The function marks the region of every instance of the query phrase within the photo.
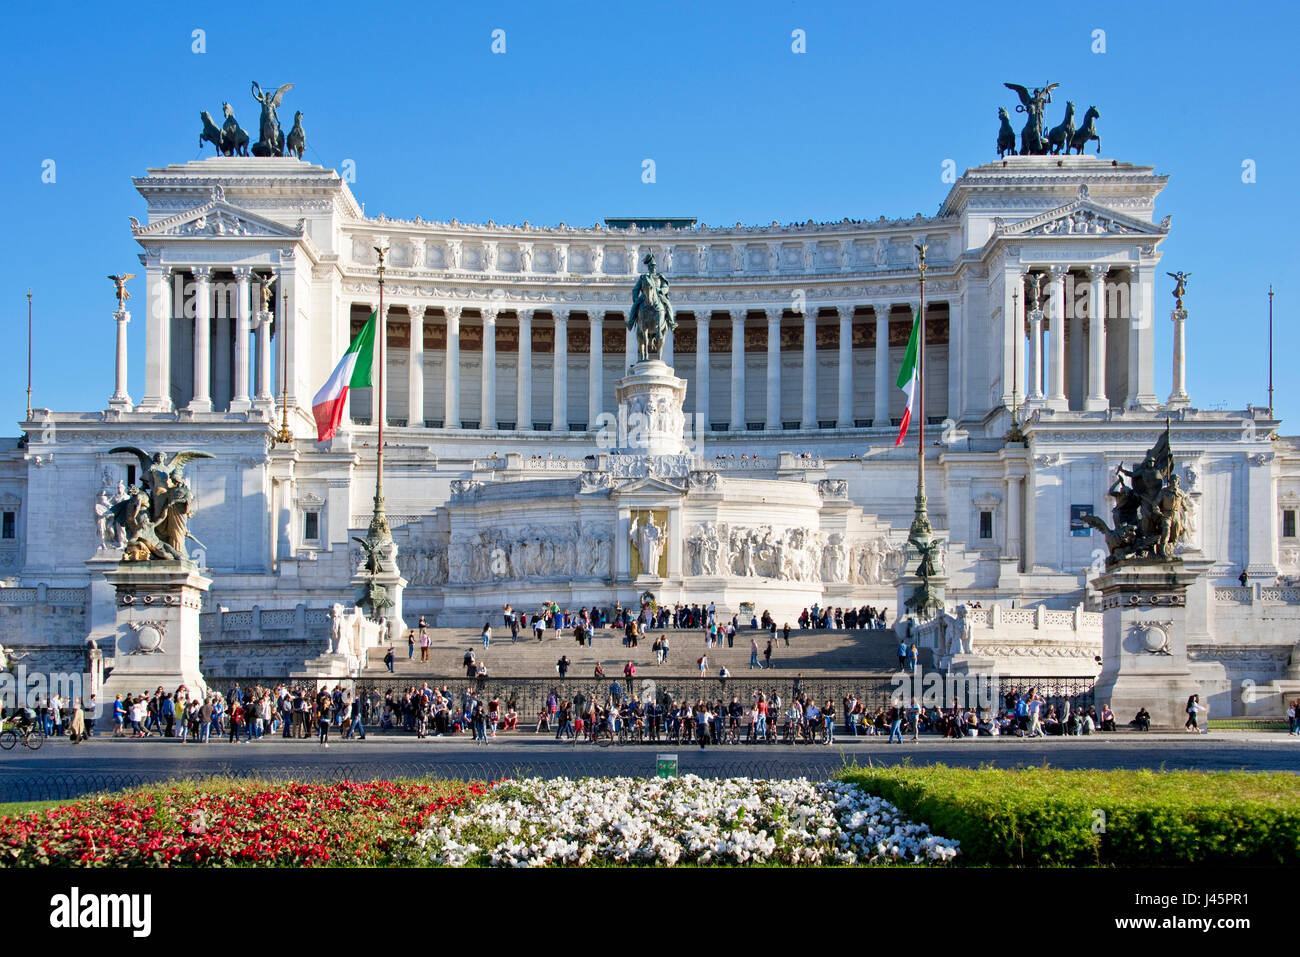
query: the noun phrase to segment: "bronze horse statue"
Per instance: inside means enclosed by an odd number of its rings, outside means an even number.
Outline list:
[[[1051,129],[1046,137],[1052,155],[1068,154],[1071,144],[1071,140],[1076,131],[1074,119],[1075,113],[1075,105],[1073,101],[1067,101],[1064,121],[1059,125]]]
[[[1007,155],[1016,155],[1016,136],[1010,121],[1009,114],[1005,108],[999,107],[998,112],[1000,123],[1000,127],[997,138],[997,149],[999,158],[1003,158]]]
[[[223,143],[223,153],[228,156],[233,155],[248,156],[249,137],[246,131],[241,128],[235,119],[231,105],[227,102],[222,105],[225,119],[222,127]]]
[[[204,142],[211,142],[219,155],[225,155],[224,140],[221,128],[217,126],[208,111],[204,110],[199,112],[203,127],[199,135],[199,145],[200,151]]]
[[[1070,138],[1069,147],[1079,154],[1083,153],[1085,147],[1089,140],[1097,140],[1097,154],[1100,155],[1100,138],[1095,125],[1095,121],[1101,115],[1095,106],[1090,106],[1085,114],[1083,124]]]
[[[653,254],[647,254],[644,261],[649,270],[639,278],[633,292],[633,305],[629,311],[626,328],[636,330],[638,346],[638,362],[661,357],[668,331],[677,327],[671,303],[668,298],[668,280],[656,271]]]

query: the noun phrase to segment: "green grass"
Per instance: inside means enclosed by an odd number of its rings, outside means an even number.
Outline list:
[[[959,864],[970,866],[1231,866],[1300,864],[1300,776],[1282,773],[1165,771],[1071,771],[1045,767],[1011,770],[985,768],[903,767],[849,767],[838,775],[897,805],[906,816],[929,825],[933,832],[961,841]]]
[[[1223,718],[1219,719],[1210,719],[1208,724],[1209,730],[1283,731],[1287,731],[1289,726],[1286,718]]]
[[[15,817],[64,805],[73,802],[65,800],[45,800],[39,801],[0,803],[0,819],[7,817]]]

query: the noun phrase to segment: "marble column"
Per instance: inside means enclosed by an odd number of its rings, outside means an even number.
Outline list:
[[[1029,314],[1030,333],[1029,352],[1029,379],[1027,391],[1027,399],[1035,404],[1041,404],[1044,398],[1043,385],[1043,361],[1042,350],[1043,328],[1043,313],[1041,309],[1034,309]]]
[[[522,430],[531,430],[533,426],[532,391],[533,386],[531,340],[534,309],[522,309],[517,312],[519,326],[517,377],[516,428]]]
[[[194,392],[188,407],[193,412],[207,412],[212,410],[210,391],[210,340],[211,332],[210,309],[210,285],[211,267],[199,266],[192,270],[195,286],[194,350],[193,357],[194,372],[193,376]]]
[[[1050,332],[1048,378],[1049,392],[1046,402],[1047,407],[1054,410],[1068,410],[1068,401],[1065,389],[1065,328],[1067,320],[1065,306],[1065,278],[1068,272],[1068,265],[1052,265],[1050,269],[1049,296],[1049,310]]]
[[[890,304],[878,304],[873,306],[876,322],[874,404],[872,426],[876,428],[888,427],[892,424],[889,409],[890,367],[889,362],[889,316],[891,309]]]
[[[816,327],[818,308],[814,306],[806,306],[804,311],[803,332],[802,404],[801,429],[817,429],[816,402]]]
[[[461,429],[460,399],[461,389],[459,359],[461,305],[449,305],[444,307],[447,325],[445,359],[445,415],[444,428]]]
[[[230,403],[230,412],[246,412],[251,407],[250,390],[250,355],[251,291],[250,287],[251,267],[235,267],[234,272],[237,283],[237,299],[234,344],[234,369],[233,392]]]
[[[838,382],[836,427],[841,429],[853,427],[854,423],[852,412],[852,323],[855,307],[851,305],[839,305],[837,309],[839,318],[838,347]]]
[[[408,379],[408,406],[407,423],[408,427],[423,428],[425,420],[424,381],[424,315],[427,308],[423,305],[408,305],[407,309],[409,316]]]
[[[1188,313],[1183,309],[1177,308],[1170,313],[1174,328],[1173,340],[1172,390],[1167,402],[1169,408],[1182,408],[1190,405],[1190,397],[1185,388],[1185,321]]]
[[[272,366],[271,343],[271,332],[274,315],[268,310],[263,309],[257,313],[257,348],[258,370],[255,405],[262,408],[273,409],[274,397],[271,388]]]
[[[673,328],[666,329],[663,344],[663,361],[672,368],[674,362],[674,353],[675,331]]]
[[[567,348],[568,340],[568,330],[567,326],[570,310],[566,308],[557,308],[552,310],[555,328],[554,336],[553,373],[552,432],[568,432],[568,387],[567,382],[568,360]]]
[[[603,310],[593,308],[588,311],[590,334],[589,359],[589,377],[588,430],[597,430],[597,422],[603,410],[603,326],[604,314]]]
[[[638,344],[635,328],[627,328],[625,331],[625,346],[624,351],[623,374],[626,375],[631,368],[638,360]]]
[[[696,348],[695,399],[694,407],[706,432],[711,429],[710,410],[710,371],[709,326],[712,311],[698,307],[694,312],[696,324]]]
[[[765,428],[770,431],[780,430],[782,426],[780,409],[781,385],[780,326],[783,312],[782,308],[768,308],[766,312],[768,325],[767,329],[766,414]]]
[[[482,337],[482,354],[480,405],[480,429],[493,430],[497,429],[496,400],[496,360],[495,349],[497,309],[493,307],[482,307],[480,311],[483,326]]]
[[[127,410],[131,409],[131,401],[127,391],[128,381],[127,347],[128,347],[127,326],[130,320],[130,312],[124,309],[113,312],[116,325],[115,388],[108,404],[110,409]]]
[[[747,309],[731,309],[732,332],[731,353],[731,403],[729,428],[733,431],[744,431],[746,427],[745,414],[745,371],[744,334]]]
[[[1085,411],[1106,411],[1109,407],[1106,382],[1106,319],[1105,279],[1110,266],[1093,264],[1090,268],[1089,304],[1088,371],[1088,392],[1084,406]]]
[[[139,258],[145,269],[146,299],[146,342],[145,389],[140,407],[141,411],[171,411],[171,329],[174,310],[171,298],[170,270],[162,266],[160,254],[145,254]]]

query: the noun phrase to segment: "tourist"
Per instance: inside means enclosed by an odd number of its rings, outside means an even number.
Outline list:
[[[491,637],[491,631],[490,622],[485,621],[481,635],[483,646],[486,650],[490,645]]]
[[[709,739],[710,722],[714,719],[707,704],[702,703],[696,710],[695,719],[695,729],[698,743],[701,750],[705,749]]]
[[[607,676],[600,661],[596,661],[594,668],[593,679],[602,680]]]
[[[835,721],[835,710],[832,701],[828,699],[822,711],[822,720],[826,738],[825,743],[829,745],[834,743]]]
[[[766,669],[770,669],[775,638],[774,636],[768,640],[763,654],[764,659],[763,668]]]
[[[909,652],[909,648],[908,643],[904,640],[900,640],[897,647],[898,670],[903,672]]]
[[[123,704],[122,696],[120,693],[115,696],[113,707],[113,716],[114,726],[113,737],[119,737],[123,736],[123,725],[126,718],[126,710]]]
[[[709,667],[707,654],[706,654],[697,659],[697,666],[699,671],[699,675],[702,680],[706,677],[708,668]]]
[[[1141,707],[1130,724],[1138,731],[1150,731],[1150,715],[1145,707]]]
[[[328,747],[328,738],[333,708],[333,700],[331,695],[323,690],[317,698],[318,730],[318,740],[322,747]]]
[[[720,688],[724,693],[726,682],[731,675],[724,664],[720,669],[718,676],[720,684]]]
[[[385,665],[389,673],[394,673],[395,671],[394,666],[395,660],[393,647],[390,643],[383,659]]]
[[[1194,694],[1189,697],[1185,710],[1188,716],[1184,726],[1186,730],[1192,733],[1200,733],[1200,729],[1197,722],[1197,714],[1207,709],[1199,703],[1199,695]]]
[[[668,664],[669,659],[670,645],[669,639],[666,635],[661,635],[662,657],[660,664]]]
[[[1107,731],[1112,732],[1116,731],[1116,723],[1114,715],[1110,708],[1108,703],[1104,703],[1101,713],[1101,718],[1100,727],[1102,731]]]
[[[751,671],[756,667],[762,668],[758,660],[759,652],[757,643],[755,639],[751,638],[750,659],[749,667]],[[770,652],[770,643],[769,650]]]
[[[1289,734],[1294,735],[1300,734],[1300,723],[1297,716],[1300,715],[1300,702],[1295,701],[1291,702],[1287,713],[1289,725]]]
[[[539,643],[544,639],[545,623],[541,615],[535,615],[533,621],[533,626],[536,639]]]
[[[408,631],[408,660],[413,660],[414,656],[415,643],[415,634],[414,630]]]
[[[628,686],[629,690],[633,687],[633,683],[636,672],[635,666],[631,660],[629,660],[623,670],[624,676]]]
[[[428,662],[431,642],[427,630],[421,627],[419,634],[420,634],[419,642],[422,662]]]
[[[570,663],[566,656],[562,655],[556,664],[557,671],[562,680],[566,678]],[[598,675],[598,677],[602,677],[604,675]],[[599,667],[599,663],[597,663],[597,667]]]
[[[359,695],[352,699],[350,710],[350,722],[346,737],[351,737],[354,733],[358,735],[361,741],[366,739],[365,729],[362,718],[362,697]]]
[[[908,657],[908,670],[912,673],[916,672],[919,661],[919,648],[914,640],[909,646]]]

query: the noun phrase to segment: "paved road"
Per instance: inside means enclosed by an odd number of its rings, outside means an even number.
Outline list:
[[[681,772],[712,776],[745,775],[777,777],[826,774],[851,761],[891,765],[907,760],[920,764],[1019,766],[1048,764],[1064,768],[1147,768],[1300,772],[1300,741],[1285,734],[1221,733],[1193,737],[1179,734],[1125,734],[1049,740],[991,739],[948,741],[929,739],[891,746],[882,738],[841,739],[833,746],[708,747],[655,745],[600,747],[555,743],[551,736],[498,738],[485,747],[463,739],[425,739],[372,736],[364,742],[334,740],[327,750],[314,743],[273,739],[232,745],[224,741],[198,745],[156,739],[140,741],[99,739],[75,748],[62,739],[50,739],[39,752],[17,750],[0,754],[0,801],[64,798],[168,778],[221,773],[321,778],[438,775],[459,779],[524,774],[652,774],[657,751],[678,753]]]

